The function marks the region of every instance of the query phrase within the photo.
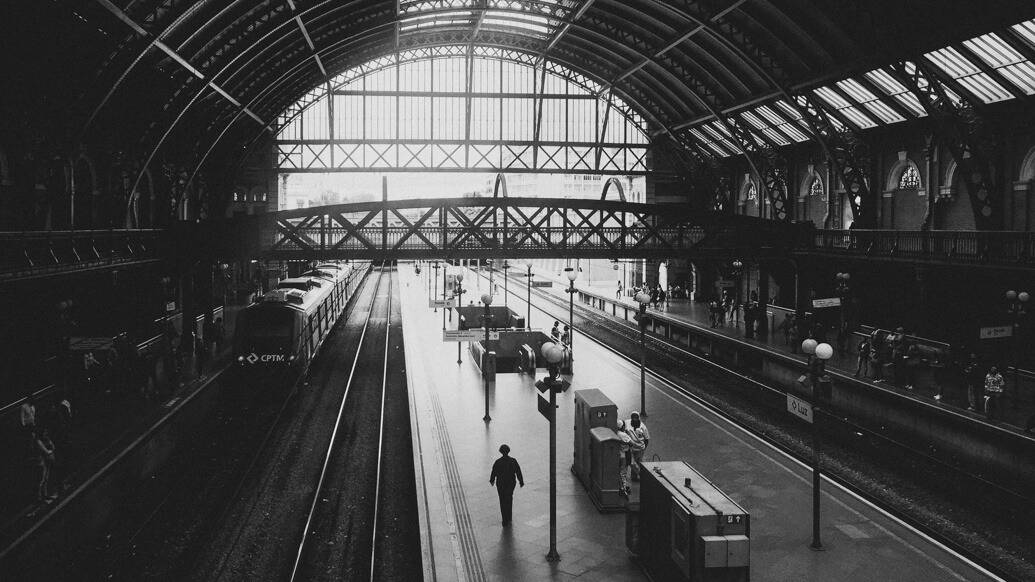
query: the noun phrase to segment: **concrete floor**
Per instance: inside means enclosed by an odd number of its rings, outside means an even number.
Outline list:
[[[465,344],[461,344],[463,364],[457,365],[457,344],[441,342],[442,316],[427,307],[427,280],[415,277],[411,265],[400,266],[408,373],[412,393],[418,492],[423,492],[420,518],[428,524],[424,559],[437,580],[645,580],[643,573],[629,560],[625,545],[625,515],[599,513],[571,471],[573,391],[586,388],[599,388],[618,405],[620,418],[639,406],[639,369],[581,335],[575,338],[575,371],[572,389],[558,397],[558,549],[562,561],[552,565],[543,559],[548,549],[548,424],[536,408],[537,393],[529,376],[502,373],[490,393],[491,423],[483,422],[483,386]],[[821,536],[826,551],[811,551],[811,470],[707,411],[660,381],[648,376],[646,421],[653,435],[647,457],[688,461],[746,509],[751,515],[751,577],[753,581],[988,580],[994,577],[828,482],[823,483]],[[496,493],[487,481],[499,444],[506,442],[523,468],[526,486],[515,491],[513,527],[501,527]],[[553,320],[533,311],[532,327],[548,329]],[[512,294],[508,301],[517,312],[524,312],[523,294]],[[468,274],[464,281],[478,297],[478,278]]]

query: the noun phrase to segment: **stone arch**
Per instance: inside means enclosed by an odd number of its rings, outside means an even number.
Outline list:
[[[889,171],[886,186],[886,190],[891,191],[898,190],[901,177],[906,170],[911,167],[917,171],[922,179],[923,175],[920,168],[917,164],[907,157],[901,157],[892,167]],[[921,182],[919,190],[924,190],[928,185]]]
[[[602,189],[601,196],[601,200],[606,200],[607,194],[611,186],[615,185],[618,191],[618,195],[621,202],[625,202],[627,201],[623,186],[617,177],[611,176],[605,183]]]
[[[748,214],[750,206],[753,204],[757,215],[760,207],[759,198],[760,197],[758,185],[755,181],[754,177],[747,173],[738,194],[737,204],[741,214]],[[750,195],[752,188],[754,191],[754,198],[750,199]]]
[[[1033,146],[1027,153],[1020,166],[1018,177],[1018,181],[1025,182],[1035,181],[1035,146]]]

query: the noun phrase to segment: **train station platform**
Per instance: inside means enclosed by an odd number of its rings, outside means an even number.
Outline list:
[[[806,358],[795,343],[794,336],[787,337],[779,327],[789,310],[779,307],[770,310],[774,325],[765,333],[757,333],[751,338],[746,338],[746,329],[741,312],[735,320],[726,319],[722,325],[711,327],[708,304],[687,299],[672,299],[656,307],[648,307],[648,313],[663,320],[669,319],[685,327],[695,327],[743,342],[805,362]],[[989,420],[981,410],[968,410],[967,395],[961,372],[949,366],[943,366],[938,369],[921,369],[912,388],[895,385],[892,372],[885,372],[885,381],[878,384],[886,389],[897,390],[900,394],[948,407],[961,414],[983,422]],[[1035,379],[1023,370],[1017,375],[1012,367],[1004,370],[1007,386],[996,422],[1000,428],[1020,432],[1035,418]],[[874,384],[874,363],[869,363],[869,374],[855,375],[857,368],[857,345],[862,336],[856,332],[846,344],[844,353],[838,350],[835,338],[827,337],[824,341],[835,347],[833,355],[825,364],[828,371],[869,384]],[[639,305],[629,296],[616,297],[613,287],[586,287],[576,285],[582,296],[590,295],[600,301],[616,303],[635,312]],[[544,273],[535,277],[553,281],[553,287],[538,287],[537,291],[551,294],[564,302],[568,302],[567,281]],[[525,285],[525,281],[512,276],[509,284]]]
[[[558,550],[562,559],[553,565],[544,559],[549,546],[548,424],[538,411],[533,377],[501,373],[489,394],[491,422],[482,421],[484,391],[478,370],[464,344],[460,344],[462,363],[457,365],[457,344],[442,342],[442,315],[427,307],[427,280],[404,266],[400,270],[407,366],[411,392],[411,416],[425,568],[427,581],[536,580],[646,580],[646,576],[629,558],[625,545],[625,514],[600,514],[570,469],[573,457],[572,427],[574,390],[598,388],[618,405],[620,419],[639,406],[639,370],[633,363],[580,335],[571,390],[558,396]],[[648,374],[646,421],[652,436],[647,458],[688,461],[751,514],[751,577],[753,581],[996,580],[994,576],[836,485],[823,481],[821,533],[825,551],[811,551],[811,470],[719,416],[672,386]],[[487,479],[501,443],[507,443],[522,467],[526,485],[515,492],[513,526],[501,526],[497,496]],[[532,310],[532,328],[547,329],[558,314],[544,306],[551,315]],[[511,293],[508,304],[519,313],[526,309],[521,294]],[[476,292],[477,278],[468,272],[471,292]]]

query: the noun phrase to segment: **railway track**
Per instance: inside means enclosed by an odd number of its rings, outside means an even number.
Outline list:
[[[1024,493],[955,467],[887,434],[871,430],[827,410],[820,410],[829,437],[835,437],[836,446],[824,450],[824,477],[842,488],[880,508],[916,530],[999,576],[1012,579],[1017,576],[1009,561],[1000,561],[1002,551],[991,545],[978,551],[960,542],[961,529],[936,513],[926,513],[909,498],[895,495],[896,505],[872,489],[873,483],[858,483],[855,478],[861,477],[852,463],[863,461],[871,467],[896,463],[891,458],[926,476],[925,485],[944,488],[940,494],[958,500],[970,494],[971,499],[990,497],[1002,503],[1001,516],[1007,516],[1019,503],[1031,510],[1035,501]],[[811,452],[805,431],[780,417],[773,409],[782,409],[785,396],[783,391],[657,336],[647,334],[644,339],[648,349],[648,373],[672,389],[708,408],[807,466]],[[577,304],[573,308],[575,329],[615,354],[638,365],[639,327]],[[687,360],[703,365],[704,370],[735,378],[737,382],[719,382],[725,392],[734,393],[733,405],[722,395],[704,390],[691,390],[688,385],[699,382],[700,368],[691,373],[686,372]],[[562,320],[567,318],[568,302],[534,288],[534,296],[554,307],[549,309],[533,302],[534,308],[552,318]],[[988,532],[990,525],[1001,523],[984,515],[977,515],[978,524],[966,524],[976,532]],[[891,471],[878,475],[878,482],[885,479],[897,485],[916,486]],[[749,401],[755,410],[741,415],[736,407]],[[521,289],[509,289],[519,301],[526,301]],[[1025,545],[1021,539],[1014,548]],[[862,477],[871,477],[864,471]]]

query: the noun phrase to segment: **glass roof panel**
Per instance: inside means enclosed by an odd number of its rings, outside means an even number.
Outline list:
[[[1010,99],[1014,96],[1005,88],[994,80],[977,66],[958,51],[950,46],[925,54],[926,58],[970,91],[984,103],[991,103]]]
[[[889,73],[883,69],[876,69],[865,74],[865,77],[889,96],[893,98],[915,116],[920,117],[926,116],[926,111],[922,106],[917,97],[909,91]]]
[[[837,82],[837,86],[848,95],[857,102],[863,105],[868,111],[876,116],[885,123],[898,123],[906,119],[898,113],[861,84],[854,79],[849,78],[842,81]]]
[[[401,32],[424,32],[432,29],[465,27],[474,30],[480,21],[481,29],[499,31],[531,37],[541,40],[551,37],[560,27],[573,10],[581,4],[581,0],[489,0],[485,3],[481,0],[399,0],[398,11]]]
[[[755,109],[755,112],[771,123],[773,127],[778,129],[793,140],[797,142],[809,141],[808,135],[800,130],[797,126],[781,117],[768,106],[764,105]]]
[[[722,148],[712,139],[706,136],[698,128],[693,128],[688,131],[694,139],[719,155],[723,157],[729,157],[731,154]]]
[[[1029,45],[1035,47],[1035,18],[1012,26],[1011,30],[1027,41]]]
[[[1012,47],[998,35],[993,32],[964,42],[963,44],[984,62],[1028,95],[1035,94],[1035,65]]]
[[[773,142],[779,145],[787,145],[791,142],[787,138],[775,130],[765,122],[752,112],[744,112],[739,115],[746,121],[765,135]]]
[[[877,124],[829,87],[820,87],[814,91],[817,95],[837,110],[841,114],[858,127],[863,129],[875,127]]]

